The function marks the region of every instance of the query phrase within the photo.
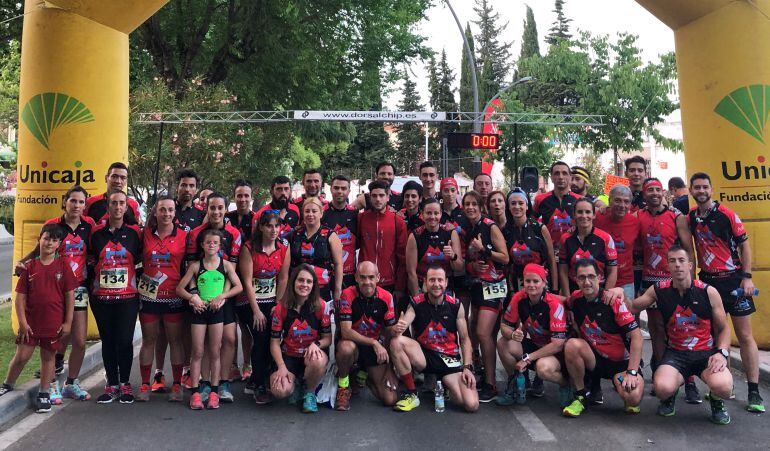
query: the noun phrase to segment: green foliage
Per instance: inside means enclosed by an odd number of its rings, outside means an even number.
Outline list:
[[[15,195],[4,194],[0,196],[0,224],[4,225],[6,229],[10,234],[14,234],[14,213]]]
[[[526,17],[523,26],[524,29],[522,37],[521,50],[519,60],[521,60],[532,57],[539,57],[540,55],[538,32],[533,10],[527,4],[526,11]]]
[[[556,13],[557,17],[549,31],[549,33],[546,38],[546,42],[550,45],[555,45],[561,41],[570,40],[572,36],[569,31],[569,24],[573,20],[566,17],[563,10],[564,4],[564,0],[555,0],[555,4],[553,12]]]
[[[471,70],[471,63],[467,52],[464,48],[461,61],[459,94],[460,102],[459,106],[461,112],[470,112],[474,111],[473,96],[473,80]],[[468,42],[471,53],[475,55],[475,42],[469,24],[466,24],[465,35]],[[471,124],[460,124],[460,130],[466,132],[472,129]],[[478,67],[475,69],[478,71]]]
[[[392,161],[396,167],[396,172],[402,174],[410,174],[416,171],[417,163],[423,159],[424,153],[424,133],[420,123],[408,122],[395,124],[398,138],[398,144],[394,157]],[[400,111],[420,111],[423,107],[420,100],[419,94],[416,89],[416,84],[405,73],[404,86],[402,92],[402,99],[398,106]]]
[[[18,113],[20,70],[20,41],[14,39],[7,42],[2,53],[3,61],[0,65],[0,123],[6,123],[16,127],[18,126]],[[6,144],[6,136],[0,134],[0,141]]]
[[[578,160],[578,165],[586,169],[589,175],[590,185],[588,189],[588,194],[596,196],[604,194],[603,189],[606,176],[613,172],[601,166],[600,157],[597,153],[588,151],[584,153]]]
[[[473,22],[479,27],[479,33],[476,37],[477,63],[481,66],[481,70],[478,74],[479,78],[479,89],[480,107],[500,90],[508,74],[511,63],[511,55],[509,49],[512,43],[499,42],[498,38],[505,30],[507,23],[498,26],[500,15],[493,10],[487,0],[476,0],[474,9],[479,19]]]
[[[442,51],[441,58],[437,65],[432,58],[429,62],[429,80],[430,106],[433,111],[442,111],[449,112],[458,110],[458,105],[454,96],[454,89],[451,87],[454,82],[454,76],[447,60],[446,51]],[[431,124],[430,131],[430,141],[432,145],[429,151],[429,159],[436,160],[442,157],[442,139],[447,133],[451,133],[457,131],[459,125],[450,123],[444,124],[436,123],[438,124]],[[459,157],[460,150],[449,150],[449,158],[455,158]]]

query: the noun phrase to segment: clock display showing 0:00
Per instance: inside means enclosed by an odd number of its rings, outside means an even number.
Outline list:
[[[463,149],[471,149],[475,150],[482,149],[486,149],[495,150],[499,148],[499,135],[495,134],[467,133],[450,133],[448,136],[448,145],[450,148]]]

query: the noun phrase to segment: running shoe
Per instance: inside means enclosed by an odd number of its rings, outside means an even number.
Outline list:
[[[51,382],[49,389],[49,397],[51,405],[62,405],[63,401],[62,395],[60,391],[58,379]]]
[[[106,385],[104,391],[104,393],[97,398],[97,403],[103,404],[110,403],[118,399],[120,395],[118,386],[114,386]]]
[[[586,399],[590,405],[601,405],[604,403],[603,396],[603,392],[600,386],[587,394]]]
[[[151,386],[151,391],[154,393],[165,393],[167,388],[166,383],[165,377],[162,371],[156,371],[154,375],[153,380]]]
[[[241,373],[241,380],[245,382],[249,380],[251,376],[252,372],[252,368],[250,364],[245,364],[242,366]]]
[[[726,425],[730,423],[731,419],[729,414],[726,410],[723,400],[711,394],[709,398],[711,410],[710,422],[721,425]]]
[[[44,393],[39,393],[35,400],[35,413],[45,413],[50,412],[51,408],[51,402],[48,396]]]
[[[85,390],[80,387],[80,381],[75,378],[72,384],[67,384],[62,391],[62,396],[66,398],[76,399],[82,401],[88,401],[91,397],[89,393]]]
[[[290,395],[287,402],[291,405],[295,405],[299,403],[299,401],[303,398],[304,394],[304,390],[303,388],[296,378],[294,384],[294,389]]]
[[[568,406],[573,402],[574,398],[574,394],[572,386],[567,386],[563,387],[559,387],[559,402],[561,407],[564,408]]]
[[[218,409],[220,405],[220,398],[219,394],[215,392],[211,392],[208,397],[208,402],[207,400],[206,408],[211,410],[216,409]]]
[[[338,387],[335,400],[335,410],[342,411],[348,411],[350,408],[350,400],[352,391],[350,387],[344,388]]]
[[[200,393],[196,392],[191,395],[190,402],[190,409],[195,410],[202,410],[204,407],[201,397]]]
[[[675,415],[676,411],[675,405],[677,392],[666,400],[661,400],[659,405],[657,409],[657,414],[661,416],[667,417],[671,417]]]
[[[750,391],[748,394],[748,402],[746,410],[753,413],[765,413],[765,408],[763,403],[763,399],[760,395],[758,391]]]
[[[226,381],[219,386],[218,391],[218,398],[224,403],[234,403],[234,397],[231,391],[230,386],[230,382]]]
[[[182,376],[180,381],[182,386],[187,389],[191,389],[192,387],[190,372],[190,368],[188,367],[184,367]]]
[[[583,396],[579,396],[573,400],[571,404],[563,408],[562,412],[564,416],[573,418],[577,418],[585,410],[585,406],[586,400]]]
[[[119,402],[123,404],[132,404],[135,399],[133,393],[132,388],[130,383],[125,383],[120,386],[120,393]]]
[[[516,388],[516,384],[515,380],[517,376],[513,375],[508,378],[505,391],[501,394],[498,395],[495,399],[495,403],[500,406],[510,406],[515,404],[517,392]]]
[[[624,412],[628,414],[637,414],[641,412],[640,406],[636,406],[626,405],[624,407]]]
[[[407,412],[419,407],[420,403],[419,397],[416,393],[406,392],[401,397],[398,402],[394,406],[394,410],[403,412]]]
[[[527,394],[533,397],[538,398],[542,398],[544,395],[544,384],[543,380],[539,377],[535,376],[530,388],[527,390]]]
[[[257,387],[256,386],[255,382],[248,380],[245,385],[243,393],[247,395],[254,395]]]
[[[254,398],[256,405],[264,405],[269,404],[272,400],[272,396],[265,386],[257,386]]]
[[[698,389],[694,382],[685,382],[685,402],[689,404],[698,404],[702,403],[702,399]]]
[[[478,385],[480,386],[479,393],[479,402],[486,403],[493,401],[496,397],[498,393],[496,387],[491,384],[484,382]]]
[[[6,383],[3,383],[0,387],[0,396],[2,396],[7,393],[13,390],[13,386],[10,385]]]
[[[208,401],[209,394],[211,393],[211,386],[207,383],[201,383],[199,389],[199,394],[200,392],[202,402],[205,403]]]
[[[242,375],[241,374],[240,370],[237,365],[232,365],[230,370],[229,379],[230,381],[234,381],[241,380]]]
[[[152,391],[151,388],[150,384],[141,384],[140,388],[136,396],[136,401],[139,402],[148,402],[150,399],[150,395]]]
[[[179,402],[183,401],[183,390],[180,384],[173,384],[169,393],[168,400],[170,402]]]
[[[313,391],[309,391],[304,394],[303,399],[303,404],[302,409],[303,413],[314,413],[318,411],[317,403],[317,399],[315,394]]]

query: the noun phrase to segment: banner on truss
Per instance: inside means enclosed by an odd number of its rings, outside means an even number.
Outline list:
[[[330,111],[308,110],[295,110],[292,117],[296,120],[318,120],[327,121],[331,120],[350,121],[396,122],[442,122],[446,120],[446,112],[404,111]]]

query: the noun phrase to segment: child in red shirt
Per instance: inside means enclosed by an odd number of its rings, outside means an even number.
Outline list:
[[[35,403],[36,412],[49,412],[52,404],[49,395],[49,386],[54,377],[54,365],[55,353],[61,346],[61,341],[70,334],[74,309],[74,289],[79,285],[67,259],[59,257],[57,251],[64,236],[63,229],[55,224],[49,224],[42,227],[39,237],[40,256],[26,263],[16,286],[17,295],[15,305],[19,326],[16,352],[10,364],[5,382],[0,389],[0,396],[13,389],[13,385],[26,364],[31,357],[36,346],[40,346],[41,366],[40,390]]]

